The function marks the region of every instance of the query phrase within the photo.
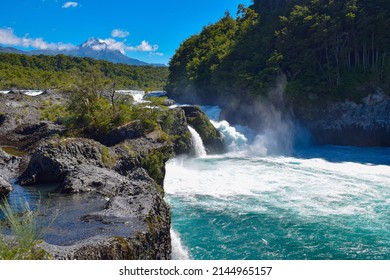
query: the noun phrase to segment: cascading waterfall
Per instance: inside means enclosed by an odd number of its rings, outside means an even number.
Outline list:
[[[228,122],[218,120],[219,108],[215,107],[202,108],[210,117],[214,125],[224,136],[229,152],[223,155],[204,156],[196,158],[176,158],[169,161],[166,166],[166,176],[164,184],[167,200],[172,206],[172,224],[174,235],[176,251],[175,258],[214,259],[390,259],[390,241],[388,237],[390,230],[390,148],[378,148],[336,147],[337,146],[291,148],[291,125],[278,122],[274,130],[267,130],[258,135],[246,127],[233,127]],[[194,129],[188,128],[195,136]],[[188,249],[188,254],[182,250]]]
[[[206,151],[205,147],[204,147],[202,139],[196,130],[190,126],[188,126],[188,128],[191,134],[191,141],[193,149],[194,156],[197,157],[201,157],[206,155],[207,154]]]

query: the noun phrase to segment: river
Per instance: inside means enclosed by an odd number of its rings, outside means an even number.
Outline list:
[[[319,146],[289,147],[289,152],[269,153],[269,146],[275,146],[278,139],[271,139],[279,133],[252,137],[238,131],[227,123],[214,121],[215,126],[223,132],[230,148],[228,153],[216,156],[180,157],[170,160],[166,166],[167,170],[165,182],[166,199],[172,208],[172,229],[174,240],[174,259],[221,260],[228,259],[312,260],[321,259],[342,260],[369,259],[390,259],[390,149],[329,146]],[[215,118],[215,109],[207,108],[207,112],[211,118]]]

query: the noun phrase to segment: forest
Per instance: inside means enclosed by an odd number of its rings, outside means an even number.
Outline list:
[[[114,84],[117,89],[161,90],[165,86],[169,70],[165,67],[141,66],[133,66],[122,64],[116,64],[101,60],[96,60],[89,58],[82,58],[62,55],[50,56],[39,55],[37,56],[30,56],[15,54],[0,53],[0,89],[10,89],[14,88],[19,89],[53,89],[64,90],[77,83],[77,79],[84,73],[98,72],[108,83]]]
[[[222,104],[236,100],[249,103],[254,98],[264,97],[280,75],[284,75],[287,80],[286,96],[297,104],[310,104],[314,102],[320,103],[347,99],[358,100],[377,87],[389,93],[390,83],[390,1],[386,0],[254,0],[250,8],[240,4],[235,18],[227,12],[218,22],[208,25],[198,34],[194,35],[183,42],[170,62],[169,67],[170,72],[167,89],[172,97],[184,101],[188,100],[212,104]]]

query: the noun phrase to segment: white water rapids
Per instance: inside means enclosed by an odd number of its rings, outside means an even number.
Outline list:
[[[246,128],[230,126],[226,121],[213,120],[213,124],[223,133],[229,152],[222,155],[195,158],[181,157],[169,161],[166,166],[165,188],[167,200],[172,205],[172,223],[174,231],[174,257],[198,259],[390,259],[390,148],[366,148],[330,146],[297,148],[293,149],[283,124],[258,136]],[[218,115],[218,108],[209,107],[211,114]]]

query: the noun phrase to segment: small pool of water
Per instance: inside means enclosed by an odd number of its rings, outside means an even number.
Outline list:
[[[50,244],[59,245],[71,245],[77,242],[97,235],[106,236],[130,236],[134,231],[139,229],[132,225],[139,225],[134,218],[134,223],[129,219],[124,219],[104,216],[100,211],[104,210],[107,200],[100,195],[95,193],[77,194],[60,194],[60,184],[47,184],[31,187],[23,187],[17,184],[13,181],[14,190],[7,199],[14,210],[20,212],[22,208],[21,203],[27,202],[31,209],[35,211],[38,206],[40,214],[39,221],[44,227],[48,226],[43,239]],[[0,218],[3,219],[4,215],[0,212]]]

